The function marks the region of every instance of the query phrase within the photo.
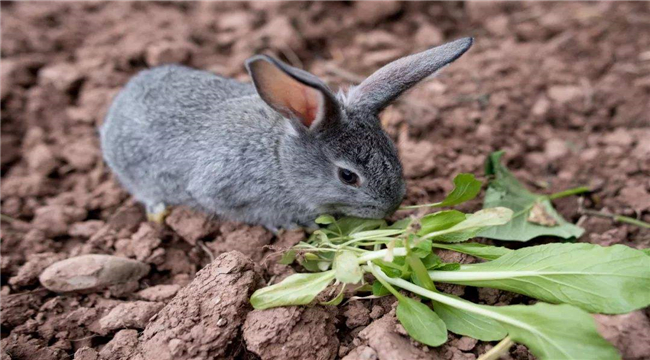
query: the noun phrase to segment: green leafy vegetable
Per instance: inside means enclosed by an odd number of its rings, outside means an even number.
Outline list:
[[[348,251],[342,251],[341,253],[337,254],[334,260],[335,277],[339,281],[343,283],[355,284],[362,280],[363,274],[357,260],[357,258],[352,252]]]
[[[460,243],[480,234],[496,238],[523,241],[541,235],[577,237],[583,230],[564,221],[551,206],[550,200],[587,191],[587,188],[577,188],[546,196],[530,193],[499,163],[500,153],[494,153],[487,165],[488,173],[495,176],[489,187],[484,209],[473,214],[464,214],[455,210],[441,211],[426,215],[418,214],[389,225],[383,220],[371,220],[349,217],[338,219],[328,215],[320,216],[316,222],[325,226],[315,231],[307,240],[296,245],[282,257],[281,262],[289,265],[296,259],[312,274],[294,274],[278,284],[256,291],[250,301],[256,309],[288,305],[309,304],[335,280],[340,287],[338,295],[320,304],[337,305],[343,301],[345,284],[360,283],[355,292],[371,291],[374,296],[394,295],[398,300],[397,317],[411,337],[427,345],[438,346],[447,340],[447,331],[487,341],[507,339],[526,345],[534,355],[542,360],[583,359],[618,359],[617,351],[596,332],[593,319],[585,312],[622,313],[650,306],[650,250],[639,251],[620,245],[609,247],[575,243],[542,245],[515,250],[476,243]],[[439,292],[434,285],[441,282],[473,286],[484,286],[516,292],[558,305],[541,303],[531,306],[520,305],[495,307],[474,304],[464,299]],[[441,202],[424,206],[429,207],[451,206],[473,198],[480,192],[481,183],[468,174],[459,174],[454,181],[455,189]],[[490,261],[476,264],[445,263],[435,252],[437,248],[467,254]],[[375,276],[372,286],[363,280],[368,271]],[[409,298],[404,292],[419,296],[422,302]]]
[[[433,300],[433,306],[434,310],[445,323],[448,330],[457,334],[467,336],[484,341],[494,341],[503,339],[507,334],[506,329],[495,320],[442,303]]]
[[[324,214],[326,215],[321,215],[317,218],[315,220],[316,223],[326,225],[334,223],[336,220],[333,216]]]
[[[453,180],[455,187],[449,195],[442,201],[437,203],[421,205],[409,206],[404,207],[401,209],[410,209],[426,207],[443,207],[454,206],[473,199],[479,194],[482,186],[481,182],[475,179],[474,174],[460,173]]]
[[[500,240],[521,241],[526,241],[542,235],[557,236],[567,239],[573,237],[578,238],[583,234],[584,229],[567,222],[556,212],[547,196],[535,194],[527,190],[500,162],[503,152],[499,151],[491,154],[486,163],[486,175],[493,175],[495,179],[489,182],[484,201],[484,208],[505,207],[511,209],[514,213],[512,220],[504,225],[487,229],[481,232],[479,236]],[[534,215],[531,219],[531,212],[535,208]]]
[[[321,305],[330,306],[336,306],[340,304],[343,300],[344,298],[344,294],[345,286],[342,286],[341,289],[337,295],[337,296],[328,301],[324,302],[321,302]]]
[[[490,307],[489,310],[500,315],[501,324],[505,327],[513,341],[525,344],[535,356],[541,359],[587,359],[594,360],[601,359],[605,360],[620,359],[619,352],[598,333],[594,319],[587,313],[569,305],[553,305],[541,303],[530,306],[516,305],[512,306]]]
[[[492,260],[496,259],[513,251],[513,250],[503,247],[491,246],[479,243],[463,243],[451,244],[435,243],[431,245],[437,248],[445,249],[462,253],[488,260]]]
[[[424,344],[431,346],[438,346],[444,344],[447,340],[447,330],[445,324],[435,312],[425,304],[407,297],[402,297],[399,301],[396,311],[397,317],[408,333],[412,337],[416,340]]]
[[[484,229],[505,224],[512,218],[513,214],[512,210],[502,207],[484,209],[473,214],[467,215],[465,220],[456,224],[446,229],[432,232],[422,236],[423,239],[430,239],[437,242],[461,242],[476,236],[477,233]]]
[[[255,309],[264,309],[281,306],[309,304],[320,292],[324,290],[335,277],[335,272],[331,270],[326,272],[305,274],[295,274],[286,278],[280,283],[267,287],[255,291],[251,297],[250,302]]]
[[[375,281],[372,286],[372,295],[380,297],[390,295],[390,291],[382,285],[380,281]]]
[[[287,265],[291,264],[295,261],[296,257],[296,253],[295,250],[289,249],[291,250],[286,251],[283,255],[279,261],[280,264]]]
[[[535,356],[543,360],[586,359],[619,359],[618,351],[598,334],[594,319],[587,313],[580,309],[569,305],[554,305],[539,303],[532,306],[525,306],[519,305],[495,307],[477,305],[467,301],[424,289],[402,279],[388,278],[378,270],[374,270],[382,280],[399,287],[438,302],[497,321],[507,330],[509,336],[515,341],[525,344]]]
[[[466,220],[466,216],[464,213],[454,210],[448,210],[435,213],[424,216],[420,221],[421,228],[417,235],[422,236],[430,233],[447,229]]]
[[[572,304],[591,312],[615,314],[624,313],[648,306],[650,302],[650,258],[642,252],[623,245],[605,247],[589,244],[567,244],[551,244],[520,249],[509,253],[493,261],[479,264],[463,265],[460,270],[453,272],[428,272],[433,280],[457,284],[495,288],[523,294],[548,302]]]

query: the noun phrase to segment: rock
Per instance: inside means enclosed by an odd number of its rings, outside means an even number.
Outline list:
[[[576,86],[566,85],[557,85],[551,86],[548,90],[548,97],[553,100],[561,104],[566,104],[583,96],[583,91],[580,87]]]
[[[436,358],[433,354],[429,354],[414,346],[409,338],[401,335],[396,330],[397,320],[393,314],[388,314],[377,320],[374,321],[359,333],[358,337],[364,344],[360,346],[367,346],[374,350],[377,359],[398,359],[421,360],[431,360]],[[360,354],[366,354],[369,356],[374,356],[370,351],[363,349],[358,351],[355,349],[343,359],[346,360],[358,360],[365,359]]]
[[[414,39],[418,46],[423,48],[427,48],[438,45],[442,44],[444,41],[444,35],[442,31],[438,28],[428,23],[423,23],[418,29],[415,35]]]
[[[346,306],[343,314],[346,319],[346,326],[351,329],[361,326],[369,325],[368,324],[370,321],[370,311],[363,302],[357,301],[352,301]]]
[[[9,284],[18,287],[23,287],[32,285],[38,282],[38,278],[42,271],[52,264],[60,260],[64,256],[61,254],[49,252],[45,253],[35,254],[29,256],[28,260],[19,270],[17,274],[9,279]]]
[[[90,220],[86,221],[74,223],[69,227],[68,233],[70,236],[77,237],[89,238],[96,234],[101,228],[105,226],[105,222],[100,220]]]
[[[617,315],[593,315],[596,320],[599,331],[604,338],[616,346],[621,352],[624,359],[650,359],[650,320],[642,309],[627,314]]]
[[[467,352],[473,350],[476,345],[478,341],[478,340],[472,338],[470,337],[464,336],[459,339],[457,339],[451,342],[451,345],[454,346],[460,350],[463,351]]]
[[[74,168],[80,171],[88,171],[94,167],[99,157],[99,151],[94,139],[86,137],[72,142],[65,145],[64,146],[60,154],[63,159]]]
[[[83,79],[83,76],[76,65],[69,63],[54,63],[56,64],[49,65],[41,69],[38,74],[39,82],[43,85],[51,84],[56,89],[60,91],[66,92],[72,89],[76,86],[78,86]]]
[[[218,222],[212,221],[208,215],[183,206],[179,206],[172,209],[171,213],[166,217],[165,222],[169,226],[185,240],[192,245],[196,245],[197,241],[217,231],[219,226]]]
[[[264,253],[263,248],[270,244],[273,238],[273,234],[261,226],[257,226],[237,225],[237,227],[231,231],[220,231],[226,235],[219,236],[215,241],[205,244],[209,247],[214,250],[217,254],[233,250],[239,251],[250,257],[255,261],[260,261]]]
[[[361,23],[371,25],[376,24],[398,13],[402,9],[402,4],[398,1],[392,1],[370,2],[359,1],[353,3],[354,7],[354,18],[361,22]]]
[[[149,319],[159,311],[163,306],[163,304],[159,302],[141,301],[135,301],[133,302],[124,302],[115,307],[105,316],[101,318],[99,322],[101,329],[107,332],[115,330],[129,328],[140,329],[144,329],[148,323]]]
[[[186,63],[191,58],[194,48],[192,44],[181,42],[160,42],[147,47],[145,57],[146,61],[149,66],[157,66],[165,64],[177,64]]]
[[[260,356],[262,360],[326,360],[333,359],[338,352],[339,341],[336,335],[336,309],[319,306],[312,307],[286,307],[252,311],[247,317],[243,330],[243,336],[248,350]]]
[[[546,156],[549,161],[556,161],[566,157],[569,153],[569,149],[565,141],[557,138],[554,138],[547,141],[545,145],[545,152]]]
[[[642,186],[638,185],[639,186],[629,186],[622,189],[619,195],[619,200],[626,205],[632,207],[636,211],[640,212],[645,210],[650,209],[650,194]]]
[[[88,290],[96,290],[113,285],[126,283],[138,280],[150,272],[149,266],[139,261],[114,256],[93,254],[79,256],[56,262],[43,271],[39,278],[41,284],[51,291],[58,292],[64,292]]]
[[[34,218],[32,224],[35,228],[41,230],[48,236],[58,236],[67,234],[68,230],[70,224],[81,221],[87,217],[87,210],[78,207],[59,205],[49,205],[36,209]]]
[[[160,247],[162,241],[159,236],[159,230],[147,222],[143,222],[136,233],[134,233],[130,239],[121,239],[116,242],[115,246],[116,250],[116,254],[122,255],[128,257],[134,257],[138,260],[147,263],[156,264],[160,264],[164,261],[165,249]]]
[[[610,133],[606,135],[602,138],[603,143],[610,145],[614,145],[626,147],[633,145],[634,139],[631,134],[627,129],[622,128],[618,128]]]
[[[121,330],[116,334],[112,340],[103,347],[99,354],[102,360],[122,360],[126,359],[133,360],[144,360],[138,349],[138,334],[137,330]]]
[[[27,152],[25,155],[29,169],[35,173],[45,176],[49,175],[52,171],[58,167],[58,161],[56,160],[52,151],[49,147],[44,144],[38,144]]]
[[[9,355],[10,359],[59,360],[67,359],[69,357],[64,350],[53,346],[48,346],[47,342],[43,341],[42,339],[36,338],[26,334],[20,334],[12,333],[11,335],[2,339],[2,343],[0,347],[5,354]]]
[[[354,349],[343,358],[343,360],[375,360],[379,359],[377,354],[375,350],[367,346],[363,345]]]
[[[137,295],[141,298],[145,300],[152,301],[161,301],[169,299],[173,297],[180,290],[181,286],[174,284],[170,285],[161,285],[153,286],[138,292]]]
[[[204,359],[235,357],[241,344],[237,340],[240,335],[239,331],[250,305],[248,299],[261,280],[259,270],[252,261],[239,252],[233,251],[221,255],[199,272],[191,283],[179,291],[177,295],[150,321],[141,337],[141,347],[144,358],[161,360]]]
[[[81,348],[75,352],[74,356],[74,360],[99,360],[99,355],[95,349],[88,347],[83,347]]]

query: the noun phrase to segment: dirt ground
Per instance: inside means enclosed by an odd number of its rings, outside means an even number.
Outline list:
[[[489,152],[504,148],[509,167],[535,191],[548,193],[587,184],[596,191],[583,201],[586,208],[617,213],[650,221],[650,2],[625,3],[300,3],[108,3],[2,2],[1,165],[2,176],[1,359],[351,359],[420,359],[473,360],[493,345],[450,334],[448,344],[434,350],[411,341],[396,321],[391,298],[351,302],[338,308],[312,307],[251,311],[247,296],[270,280],[276,281],[297,270],[277,263],[274,253],[305,238],[299,230],[275,236],[262,228],[213,219],[185,208],[175,208],[163,227],[146,222],[143,211],[117,183],[101,160],[96,131],[113,96],[135,72],[148,67],[174,61],[249,81],[242,62],[254,53],[267,52],[316,74],[335,86],[349,86],[390,60],[460,37],[475,36],[475,46],[442,74],[416,88],[383,113],[381,122],[398,143],[408,183],[407,203],[439,201],[457,172],[483,173],[483,163]],[[40,286],[37,276],[54,261],[84,254],[108,254],[136,259],[152,268],[142,279],[93,292],[58,295]],[[587,228],[582,240],[604,245],[623,244],[638,248],[650,248],[650,231],[600,218],[580,216],[577,198],[568,198],[555,202],[561,214]],[[618,347],[626,359],[650,359],[650,311],[646,309],[626,315],[597,318],[606,337]],[[484,304],[526,303],[531,300],[505,292],[456,286],[443,289]],[[506,358],[521,360],[533,359],[524,346],[514,346]],[[473,201],[460,210],[477,211],[481,202]]]

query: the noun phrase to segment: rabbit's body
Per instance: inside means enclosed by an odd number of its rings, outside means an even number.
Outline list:
[[[144,71],[133,78],[116,98],[108,113],[101,131],[104,158],[127,189],[151,211],[162,204],[169,205],[185,204],[236,220],[266,225],[270,227],[287,226],[294,223],[307,224],[317,216],[317,210],[295,198],[277,175],[281,173],[278,151],[284,132],[282,116],[269,107],[257,94],[253,86],[205,72],[172,65]],[[246,136],[228,136],[234,133]]]
[[[398,60],[379,70],[347,94],[334,95],[328,87],[313,75],[264,56],[252,57],[246,65],[253,78],[253,85],[176,65],[164,66],[144,71],[134,77],[116,97],[101,129],[102,150],[106,161],[122,184],[147,207],[148,214],[162,214],[167,205],[189,205],[209,213],[270,228],[301,226],[313,226],[315,218],[321,213],[338,214],[379,219],[397,210],[405,192],[405,184],[395,146],[381,127],[378,115],[381,110],[406,90],[457,58],[471,46],[472,39],[466,38]]]

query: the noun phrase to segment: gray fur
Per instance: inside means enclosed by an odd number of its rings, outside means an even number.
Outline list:
[[[375,97],[345,105],[333,97],[325,114],[336,114],[316,129],[310,129],[282,116],[259,97],[253,85],[220,77],[210,73],[175,65],[168,65],[146,70],[134,77],[116,97],[101,129],[101,141],[104,158],[124,186],[149,209],[165,205],[187,205],[228,218],[271,228],[313,225],[313,220],[321,213],[342,214],[370,218],[383,218],[396,210],[405,194],[405,182],[395,146],[379,124],[378,110],[386,105],[369,106]],[[337,177],[338,166],[343,166],[359,174],[363,181],[360,187],[345,185]],[[300,71],[291,74],[308,85],[311,80]],[[381,80],[397,82],[382,75]],[[400,77],[399,73],[391,72],[393,76]],[[394,98],[398,95],[378,99]]]

